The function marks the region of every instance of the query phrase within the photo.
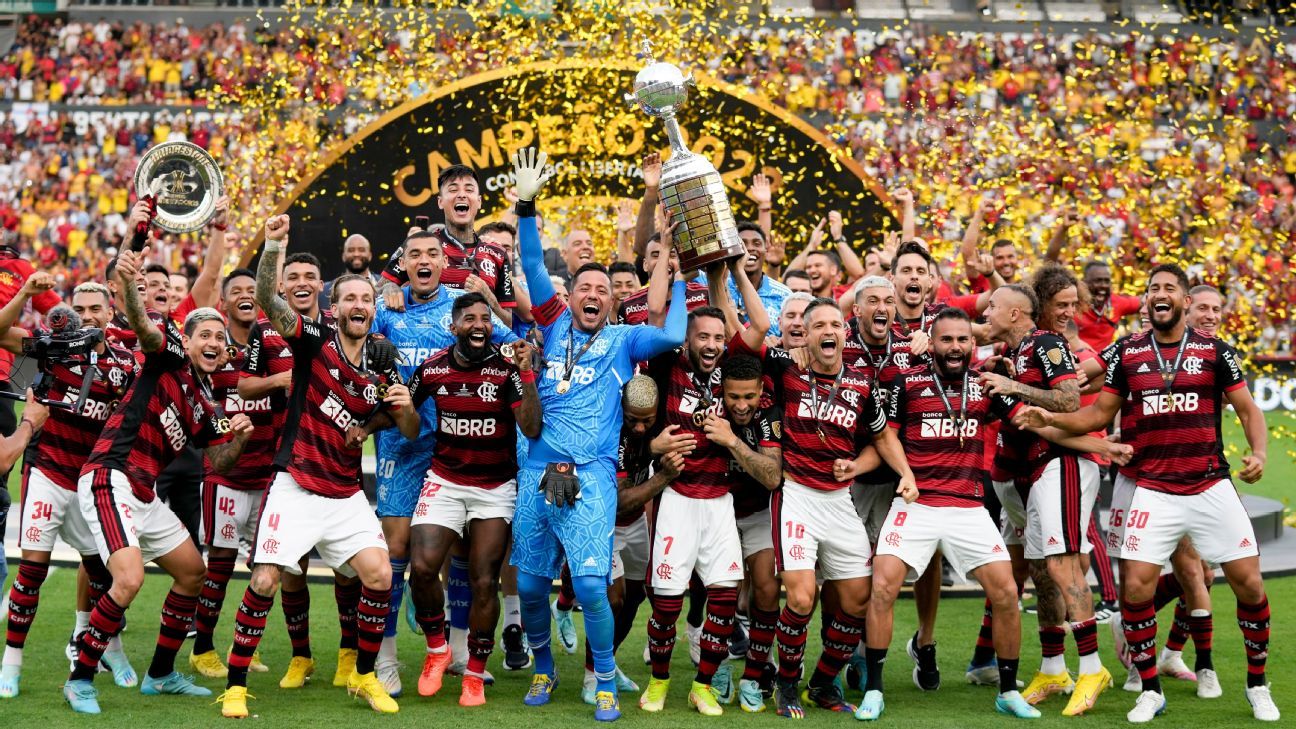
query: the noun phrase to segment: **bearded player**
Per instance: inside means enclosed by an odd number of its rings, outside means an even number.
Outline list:
[[[256,301],[277,331],[290,342],[294,357],[294,380],[298,383],[289,397],[287,422],[274,463],[276,475],[262,508],[250,560],[254,568],[236,620],[226,693],[220,698],[224,717],[247,717],[247,670],[262,635],[282,570],[300,571],[300,560],[313,548],[332,569],[358,575],[362,585],[357,617],[358,653],[356,666],[348,680],[348,691],[364,698],[378,713],[396,713],[399,707],[375,676],[374,668],[388,606],[391,572],[381,529],[360,487],[361,446],[370,431],[396,424],[409,439],[418,436],[419,418],[395,370],[396,350],[391,343],[368,333],[374,314],[374,289],[368,278],[348,274],[338,278],[332,290],[332,310],[338,325],[334,330],[306,320],[276,295],[278,263],[289,231],[289,217],[280,214],[266,222],[266,245],[257,269]]]
[[[459,701],[461,706],[483,706],[486,663],[494,646],[494,635],[499,616],[498,586],[500,570],[507,550],[516,494],[516,433],[535,439],[541,431],[541,412],[532,369],[532,350],[524,340],[497,350],[490,342],[494,326],[490,307],[482,294],[468,293],[454,300],[451,326],[457,340],[451,347],[426,360],[414,373],[410,383],[416,408],[430,400],[437,425],[430,467],[411,521],[411,543],[414,568],[411,586],[419,623],[429,643],[428,660],[441,666],[442,672],[425,671],[419,682],[419,695],[432,696],[438,693],[447,661],[435,661],[433,652],[449,654],[445,639],[444,593],[440,584],[440,570],[454,545],[472,532],[468,571],[474,591],[470,610],[467,665]]]
[[[1106,357],[1108,365],[1103,393],[1097,402],[1074,413],[1062,415],[1031,407],[1018,415],[1018,421],[1029,426],[1054,425],[1072,433],[1090,432],[1107,426],[1120,413],[1122,440],[1134,448],[1135,458],[1130,464],[1135,486],[1119,535],[1122,561],[1121,602],[1123,626],[1131,655],[1142,682],[1142,692],[1126,717],[1133,723],[1149,722],[1166,709],[1157,670],[1155,592],[1162,566],[1186,534],[1204,559],[1219,564],[1237,598],[1237,617],[1247,657],[1246,696],[1256,719],[1276,722],[1281,718],[1265,678],[1271,620],[1253,528],[1231,479],[1219,427],[1225,402],[1234,408],[1253,453],[1243,457],[1239,479],[1251,484],[1262,477],[1267,458],[1268,435],[1264,417],[1249,393],[1234,350],[1223,341],[1187,327],[1183,317],[1189,285],[1186,274],[1174,263],[1155,266],[1149,278],[1146,297],[1153,329],[1118,340]]]
[[[517,568],[524,624],[535,659],[535,673],[525,703],[536,706],[548,703],[558,680],[550,647],[550,614],[547,596],[565,555],[584,614],[597,680],[595,719],[610,721],[620,717],[613,650],[614,623],[607,597],[615,516],[617,509],[615,460],[621,420],[621,384],[630,378],[634,363],[651,359],[683,342],[686,312],[683,281],[676,283],[665,327],[607,325],[612,300],[610,279],[602,267],[590,264],[573,273],[570,304],[562,304],[549,281],[536,228],[534,198],[553,172],[545,169],[546,155],[529,148],[513,156],[517,183],[520,251],[533,303],[533,314],[544,336],[547,368],[538,385],[545,416],[540,439],[530,440],[528,458],[519,475],[512,562]],[[668,267],[658,265],[650,284],[650,298],[659,304],[665,301]]]

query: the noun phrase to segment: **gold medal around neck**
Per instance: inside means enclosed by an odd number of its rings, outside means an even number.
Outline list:
[[[556,387],[557,393],[561,395],[565,394],[569,391],[570,387],[570,382],[564,379],[559,382]]]
[[[511,344],[506,343],[499,346],[499,352],[503,357],[508,358],[512,358],[514,354],[514,350]]]

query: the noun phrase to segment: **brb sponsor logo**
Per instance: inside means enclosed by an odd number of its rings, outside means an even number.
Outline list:
[[[1144,395],[1142,399],[1143,403],[1143,415],[1167,414],[1177,412],[1194,412],[1198,409],[1200,398],[1199,394],[1194,392],[1182,393],[1160,393]]]
[[[498,426],[495,418],[460,418],[449,415],[442,415],[439,422],[441,432],[449,435],[475,437],[487,437],[494,436],[497,432]]]
[[[320,404],[320,410],[328,420],[332,421],[343,431],[347,430],[351,425],[355,423],[355,419],[346,407],[343,401],[336,394],[330,393]]]
[[[955,437],[974,438],[978,435],[979,421],[971,419],[963,420],[960,428],[954,419],[943,417],[931,417],[922,419],[920,429],[920,438],[950,438]]]
[[[161,414],[160,418],[163,434],[167,439],[173,451],[181,451],[186,443],[187,438],[182,420],[175,405],[171,404]]]
[[[857,421],[858,413],[839,404],[827,402],[818,403],[818,413],[814,412],[808,398],[803,396],[799,404],[797,413],[798,417],[812,419],[822,422],[829,422],[849,430],[854,428]]]

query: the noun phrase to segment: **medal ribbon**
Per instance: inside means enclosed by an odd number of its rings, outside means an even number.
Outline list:
[[[569,384],[575,367],[583,356],[597,339],[604,328],[601,327],[585,342],[577,352],[573,356],[574,344],[574,325],[569,328],[567,346],[565,354],[565,371],[561,381]]]

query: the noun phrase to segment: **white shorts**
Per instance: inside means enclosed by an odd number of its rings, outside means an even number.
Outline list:
[[[985,564],[1010,560],[1001,535],[984,507],[937,507],[915,503],[907,505],[901,497],[893,501],[876,550],[876,555],[893,555],[906,563],[915,579],[923,574],[938,549],[958,574],[967,575]]]
[[[341,499],[328,498],[306,490],[299,486],[288,472],[277,473],[270,487],[258,525],[250,561],[254,564],[270,564],[279,566],[291,574],[301,574],[299,562],[313,547],[330,568],[347,577],[355,576],[355,572],[348,564],[349,560],[364,549],[372,547],[388,551],[380,523],[362,491],[358,491],[350,497]]]
[[[1134,480],[1119,471],[1115,479],[1113,487],[1107,529],[1107,547],[1113,553],[1119,555],[1124,541],[1125,521],[1136,487]]]
[[[500,518],[511,524],[515,508],[517,491],[516,479],[512,479],[494,488],[458,484],[436,475],[429,470],[423,484],[411,521],[411,526],[434,525],[445,527],[455,532],[462,538],[470,521]]]
[[[993,481],[992,485],[1001,504],[1001,536],[1006,545],[1020,546],[1024,544],[1026,524],[1026,507],[1014,481]]]
[[[1039,479],[1032,486],[1025,505],[1027,513],[1024,554],[1027,559],[1041,560],[1049,556],[1072,553],[1088,553],[1092,548],[1087,539],[1087,530],[1100,485],[1100,468],[1092,461],[1075,456],[1063,456],[1049,461]]]
[[[849,487],[827,492],[810,488],[786,479],[783,487],[773,492],[771,502],[771,515],[775,545],[776,567],[779,572],[799,570],[816,570],[823,580],[839,580],[872,576],[872,547],[855,511]]]
[[[769,509],[765,509],[738,519],[737,523],[744,561],[763,550],[773,550],[773,539],[771,529],[771,513]]]
[[[78,482],[78,502],[83,517],[89,528],[100,557],[106,564],[113,553],[129,546],[140,549],[144,563],[166,555],[190,539],[189,532],[167,504],[158,499],[145,503],[135,497],[125,473],[110,469],[97,469],[81,476]]]
[[[251,541],[254,537],[266,489],[246,490],[236,490],[224,485],[204,481],[202,485],[202,533],[205,546],[221,548],[239,549],[241,540]]]
[[[627,576],[634,581],[642,581],[646,580],[651,544],[647,515],[642,515],[628,526],[616,526],[614,530],[613,560],[611,577],[613,580]]]
[[[1188,535],[1203,559],[1212,563],[1220,564],[1258,555],[1258,548],[1252,524],[1233,484],[1227,479],[1222,479],[1205,492],[1193,495],[1173,495],[1141,487],[1135,488],[1125,516],[1121,558],[1163,565],[1175,550],[1184,535]]]
[[[719,498],[701,499],[683,496],[668,486],[658,501],[653,542],[651,582],[654,590],[666,595],[682,593],[688,589],[691,576],[695,571],[704,585],[710,586],[728,583],[736,586],[743,577],[741,544],[733,513],[732,495],[727,493]]]
[[[61,537],[65,543],[83,555],[98,555],[98,550],[94,538],[79,505],[78,492],[65,489],[52,482],[40,469],[33,467],[27,471],[19,514],[19,549],[43,552],[52,552],[56,538]]]

